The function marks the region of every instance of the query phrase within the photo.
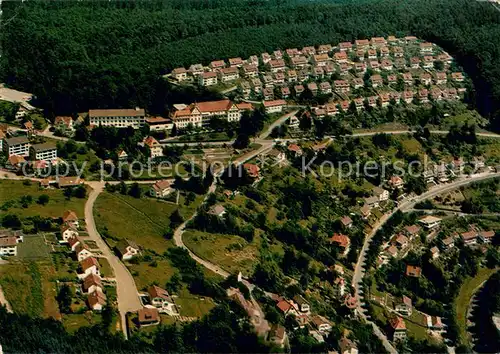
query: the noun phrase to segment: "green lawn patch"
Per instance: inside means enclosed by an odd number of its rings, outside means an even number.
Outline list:
[[[194,230],[188,230],[183,235],[183,239],[187,247],[200,257],[208,260],[220,266],[231,273],[240,271],[246,275],[251,275],[258,257],[258,250],[255,244],[255,241],[251,244],[239,236],[233,235],[212,234]]]
[[[157,266],[155,267],[151,266],[150,263],[144,262],[139,263],[141,264],[129,264],[127,265],[131,272],[133,276],[136,283],[136,286],[139,291],[145,291],[151,284],[155,283],[159,286],[165,288],[166,284],[170,279],[175,272],[175,268],[172,266],[168,260],[157,260]]]
[[[42,217],[58,217],[62,216],[63,212],[69,209],[75,211],[80,218],[84,218],[84,207],[86,199],[72,198],[68,201],[63,194],[63,190],[57,189],[41,189],[36,182],[31,182],[26,185],[23,181],[5,180],[0,180],[0,205],[4,207],[0,211],[0,216],[7,214],[16,214],[24,217],[28,217],[38,215]],[[31,196],[33,200],[26,209],[20,205],[19,201],[22,196]],[[41,194],[45,194],[49,196],[49,201],[45,206],[35,202]]]
[[[43,235],[28,235],[24,237],[24,242],[19,244],[18,245],[18,258],[25,260],[31,260],[50,259],[50,248],[46,243]]]
[[[175,303],[178,305],[180,314],[181,316],[194,317],[202,317],[208,313],[215,305],[211,298],[201,297],[195,295],[191,295],[187,290],[183,290],[175,300]]]
[[[109,261],[105,258],[99,258],[98,261],[100,265],[100,271],[102,276],[105,277],[111,278],[114,277],[114,273],[112,268],[109,263]]]
[[[63,315],[62,320],[63,325],[68,332],[72,333],[79,329],[79,328],[91,326],[101,323],[102,317],[98,314],[90,311],[82,314],[67,314]]]

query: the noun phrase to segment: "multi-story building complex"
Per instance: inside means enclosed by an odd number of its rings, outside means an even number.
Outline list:
[[[124,128],[131,127],[135,129],[142,127],[145,123],[145,110],[138,107],[134,109],[107,109],[89,110],[89,119],[91,125],[100,126],[113,126],[119,128]]]
[[[3,150],[7,155],[9,157],[13,155],[22,156],[29,156],[29,150],[30,144],[28,138],[25,136],[21,136],[19,137],[7,138],[3,140]]]
[[[30,151],[30,159],[33,160],[37,160],[50,161],[56,159],[57,159],[57,148],[54,144],[48,143],[44,143],[42,144],[36,144],[31,146]]]

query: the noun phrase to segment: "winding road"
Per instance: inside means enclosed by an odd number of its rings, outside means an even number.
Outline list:
[[[92,189],[86,202],[85,207],[85,217],[86,225],[89,237],[96,243],[102,254],[108,261],[114,273],[116,283],[118,308],[120,315],[123,334],[127,339],[126,313],[133,312],[137,311],[143,307],[141,303],[134,279],[130,272],[124,264],[113,252],[99,234],[96,227],[93,210],[94,204],[98,196],[104,189],[104,182],[86,182]]]
[[[482,174],[473,175],[469,178],[457,180],[451,183],[443,185],[438,185],[421,195],[406,201],[401,204],[391,212],[382,216],[370,232],[365,238],[354,272],[352,279],[352,285],[355,291],[355,295],[358,301],[358,311],[361,317],[374,327],[374,332],[379,338],[388,352],[393,353],[398,353],[384,334],[380,330],[377,325],[368,319],[363,308],[362,295],[362,280],[366,272],[364,265],[366,260],[366,255],[373,237],[377,232],[393,214],[399,210],[404,211],[412,210],[416,203],[417,203],[468,184],[474,182],[496,177],[500,177],[500,172],[495,173],[487,172]]]

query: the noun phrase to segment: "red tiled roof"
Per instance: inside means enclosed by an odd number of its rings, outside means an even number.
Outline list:
[[[398,316],[394,316],[396,317],[391,318],[389,322],[390,322],[391,327],[395,330],[405,330],[406,328],[406,326],[403,318]]]
[[[421,275],[421,268],[417,266],[407,265],[406,270],[406,274],[407,276],[416,277],[420,277]]]
[[[98,269],[100,266],[96,258],[92,257],[89,257],[80,262],[80,265],[83,271],[84,271],[92,267],[92,266],[96,266]]]
[[[292,306],[289,302],[285,300],[281,300],[281,301],[277,303],[277,305],[278,309],[282,311],[284,313],[288,312],[292,307]]]
[[[78,218],[75,212],[71,210],[66,210],[63,214],[62,218],[63,222],[73,221],[77,221],[78,219]]]
[[[350,240],[348,236],[342,234],[338,234],[336,233],[331,237],[330,242],[332,242],[337,243],[340,247],[345,248],[346,248],[349,246],[350,242]]]

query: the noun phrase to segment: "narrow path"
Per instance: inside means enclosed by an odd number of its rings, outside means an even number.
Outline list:
[[[107,259],[114,273],[116,282],[118,309],[120,314],[123,334],[127,338],[127,331],[126,316],[127,312],[134,312],[142,308],[138,293],[134,279],[128,269],[112,251],[99,234],[96,226],[93,211],[94,204],[98,196],[104,190],[104,183],[92,183],[92,189],[85,205],[85,218],[88,234],[91,240],[95,242],[101,251],[103,256]]]

